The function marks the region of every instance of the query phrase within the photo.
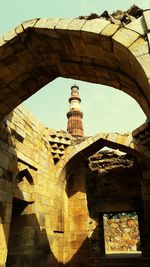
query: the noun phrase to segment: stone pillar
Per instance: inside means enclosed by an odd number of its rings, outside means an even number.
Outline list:
[[[82,265],[83,267],[88,266],[88,240],[89,242],[88,235],[88,225],[89,217],[87,203],[86,189],[85,176],[85,170],[83,166],[78,166],[78,168],[74,169],[73,173],[68,182],[68,186],[69,206],[69,245],[68,243],[69,251],[69,266],[72,267]]]
[[[142,173],[142,178],[143,178],[141,182],[142,195],[143,205],[143,209],[141,212],[141,240],[141,247],[142,253],[144,257],[150,257],[150,170]]]

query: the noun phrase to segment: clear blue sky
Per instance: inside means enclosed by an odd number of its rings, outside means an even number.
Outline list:
[[[23,103],[24,105],[46,126],[56,129],[62,129],[66,130],[66,125],[67,121],[66,116],[69,106],[68,99],[70,95],[70,86],[75,83],[80,87],[80,95],[82,99],[81,108],[84,113],[84,127],[86,135],[90,135],[99,132],[122,132],[129,131],[137,127],[145,121],[145,116],[143,112],[136,102],[129,96],[117,90],[101,85],[72,80],[70,79],[58,78],[46,86],[33,96]],[[36,0],[28,0],[24,1],[16,0],[6,0],[1,2],[0,15],[0,35],[10,30],[15,27],[23,21],[35,18],[46,17],[44,18],[52,17],[71,18],[92,13],[101,14],[105,9],[110,13],[117,10],[117,9],[126,10],[134,3],[144,9],[150,8],[150,0],[137,0],[136,2],[131,0],[78,0],[74,1],[70,0],[44,0],[40,1]]]

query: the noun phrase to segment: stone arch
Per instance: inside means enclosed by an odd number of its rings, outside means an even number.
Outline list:
[[[23,23],[10,32],[5,34],[0,40],[0,76],[1,84],[0,97],[1,101],[0,114],[0,118],[7,114],[20,103],[29,97],[45,85],[57,77],[63,77],[77,79],[111,86],[121,90],[133,97],[139,104],[149,119],[150,117],[150,87],[149,80],[150,76],[149,33],[149,23],[147,19],[149,15],[150,10],[143,11],[143,15],[139,18],[125,26],[119,26],[101,18],[89,20],[79,19],[37,19],[28,21]]]
[[[129,153],[149,166],[150,164],[150,159],[145,152],[146,148],[139,143],[137,145],[137,141],[133,139],[132,133],[125,134],[113,133],[100,133],[92,137],[89,137],[84,141],[79,144],[77,144],[73,146],[71,146],[66,149],[66,153],[57,164],[57,171],[56,176],[58,180],[58,182],[62,182],[66,187],[66,183],[65,181],[66,177],[70,177],[72,170],[78,163],[87,160],[88,158],[99,150],[106,146],[111,148],[114,149],[118,149],[126,153]]]
[[[132,192],[131,185],[128,189],[130,197],[128,198],[126,193],[123,198],[123,193],[120,198],[118,196],[114,198],[109,194],[109,187],[107,183],[107,195],[103,193],[101,197],[99,193],[98,186],[101,178],[99,175],[97,180],[96,179],[96,173],[88,178],[89,172],[87,171],[88,167],[87,158],[95,153],[103,147],[107,146],[114,149],[119,149],[136,157],[139,157],[145,160],[142,154],[139,153],[138,149],[134,150],[131,145],[133,142],[132,135],[130,134],[123,135],[115,133],[113,134],[107,134],[99,134],[94,137],[90,137],[86,140],[79,144],[75,145],[73,151],[68,151],[68,158],[70,153],[70,159],[64,169],[65,174],[63,177],[63,172],[60,178],[60,183],[64,182],[64,184],[68,198],[69,205],[69,211],[70,219],[69,223],[74,231],[70,230],[70,240],[72,237],[72,233],[77,234],[82,233],[83,225],[86,221],[87,226],[89,222],[94,225],[93,238],[97,236],[101,236],[101,238],[96,241],[100,250],[101,255],[105,255],[105,243],[103,237],[104,233],[103,224],[103,218],[102,214],[107,211],[131,211],[136,210],[141,200],[134,199],[135,195],[131,197]],[[138,169],[136,164],[136,171],[135,180],[138,181],[141,179],[140,169]],[[134,183],[133,192],[137,186],[138,189],[141,193],[140,183]],[[96,218],[99,218],[99,225],[95,224]],[[90,181],[96,181],[98,181],[92,184],[90,189]],[[128,173],[128,177],[132,180],[132,175]],[[80,248],[83,242],[84,241],[80,240]],[[126,173],[128,167],[122,171]],[[108,182],[109,179],[107,175],[106,181]],[[119,185],[121,181],[117,179]],[[123,177],[119,174],[122,180]],[[123,187],[125,190],[125,183]],[[86,240],[85,236],[83,240]],[[65,178],[66,176],[66,180],[63,180]],[[116,187],[117,182],[115,182]],[[97,230],[100,228],[102,230]],[[95,233],[98,231],[98,234]],[[90,228],[89,226],[88,232]],[[138,177],[137,172],[139,175]]]

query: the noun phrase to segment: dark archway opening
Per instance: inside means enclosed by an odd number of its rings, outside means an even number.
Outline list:
[[[25,239],[29,238],[29,235],[27,235],[27,230],[25,233],[25,226],[27,226],[27,218],[25,215],[25,214],[30,207],[31,203],[30,203],[26,201],[15,198],[13,200],[12,212],[12,216],[10,228],[10,232],[8,246],[8,253],[6,266],[8,267],[17,266],[22,262],[23,253],[24,253],[26,248],[25,247],[26,240]]]

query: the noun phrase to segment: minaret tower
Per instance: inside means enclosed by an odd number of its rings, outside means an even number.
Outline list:
[[[81,100],[79,96],[79,87],[75,85],[71,87],[71,97],[69,99],[70,106],[69,111],[67,114],[68,121],[67,126],[67,132],[71,134],[74,137],[83,137],[84,135],[83,126],[82,122],[83,114],[80,110],[80,104]]]

